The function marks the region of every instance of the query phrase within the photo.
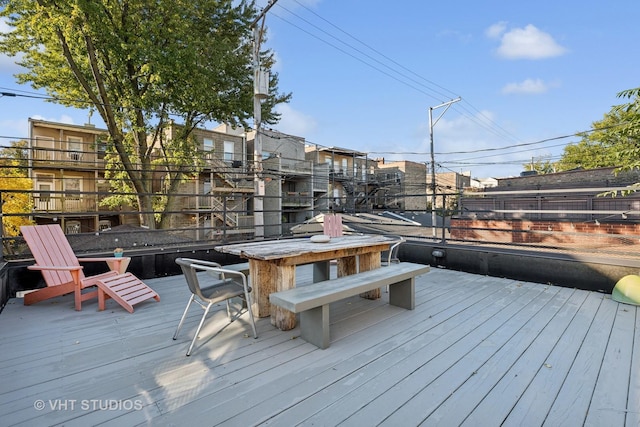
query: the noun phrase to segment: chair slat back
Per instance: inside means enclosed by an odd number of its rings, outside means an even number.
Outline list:
[[[61,227],[55,223],[50,225],[20,226],[24,238],[31,251],[37,265],[42,266],[52,266],[56,267],[69,266],[80,266],[79,262],[70,245]],[[47,286],[54,286],[73,282],[72,274],[68,271],[62,271],[42,270],[43,277]],[[84,274],[80,270],[80,278],[84,279]]]
[[[323,233],[331,237],[339,237],[343,235],[343,228],[341,215],[337,214],[328,214],[324,215],[323,222]]]

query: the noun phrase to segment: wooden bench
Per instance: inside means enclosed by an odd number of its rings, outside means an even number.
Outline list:
[[[269,298],[271,303],[289,311],[300,314],[300,328],[302,338],[322,349],[329,347],[329,305],[334,302],[389,285],[389,304],[412,310],[415,306],[415,277],[429,271],[429,266],[413,263],[403,262],[360,273],[315,283],[310,285],[270,294]]]

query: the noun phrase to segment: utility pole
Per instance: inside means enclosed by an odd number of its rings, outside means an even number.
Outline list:
[[[437,237],[436,226],[436,212],[435,208],[436,204],[436,183],[435,166],[434,147],[433,128],[452,104],[461,100],[461,98],[459,97],[455,99],[441,104],[434,107],[429,107],[429,122],[430,140],[431,166],[431,199],[432,221],[432,234],[435,239]],[[444,111],[440,115],[434,122],[432,116],[433,109],[443,108],[441,107],[446,107]]]
[[[261,70],[260,63],[260,47],[264,23],[264,17],[269,10],[278,0],[270,0],[266,7],[264,8],[251,25],[253,32],[253,58],[252,62],[254,77],[254,125],[255,131],[254,146],[254,234],[256,238],[263,238],[265,233],[264,220],[264,207],[265,185],[262,160],[262,141],[260,129],[261,123],[261,100],[268,95],[268,76],[264,83],[265,73]],[[266,82],[267,87],[267,92],[265,95],[261,89]],[[262,19],[262,23],[259,28],[258,24]]]

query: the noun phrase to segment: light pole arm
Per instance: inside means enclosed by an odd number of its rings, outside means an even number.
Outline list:
[[[453,103],[460,101],[461,97],[455,99],[441,104],[434,107],[429,107],[429,120],[430,142],[431,166],[431,194],[432,228],[432,233],[435,239],[437,235],[436,228],[436,212],[435,208],[436,202],[436,187],[435,160],[434,149],[433,128],[439,120]],[[441,107],[446,107],[444,111],[440,115],[434,122],[432,115],[434,109],[443,108]]]

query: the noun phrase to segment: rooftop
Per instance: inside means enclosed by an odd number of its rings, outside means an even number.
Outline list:
[[[387,304],[387,294],[375,302],[355,297],[332,305],[331,347],[323,351],[299,338],[299,328],[284,333],[271,325],[268,317],[257,320],[259,339],[253,339],[246,315],[227,326],[224,304],[210,314],[191,357],[184,356],[202,312],[193,308],[176,342],[171,338],[189,296],[182,275],[146,280],[160,295],[162,300],[139,303],[132,315],[110,300],[105,312],[97,312],[97,301],[84,303],[82,312],[73,311],[73,296],[58,297],[26,308],[20,299],[11,299],[0,315],[0,340],[3,355],[0,365],[0,415],[4,425],[214,425],[414,425],[587,425],[632,426],[640,423],[640,309],[615,302],[605,294],[433,268],[416,281],[416,310],[408,311]],[[298,278],[303,283],[311,282],[311,266],[299,267]]]

